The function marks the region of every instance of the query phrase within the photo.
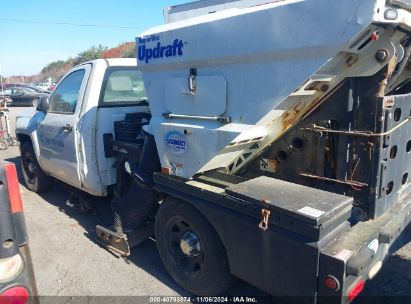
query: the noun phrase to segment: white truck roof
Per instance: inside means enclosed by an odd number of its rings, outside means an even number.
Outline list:
[[[108,58],[104,59],[100,58],[101,59],[97,59],[81,63],[84,64],[92,62],[97,63],[103,62],[102,63],[106,62],[111,66],[137,66],[137,59],[135,58]]]
[[[97,59],[90,61],[82,63],[82,64],[93,63],[99,64],[107,62],[109,66],[137,66],[137,62],[136,58],[109,58],[105,59],[99,58],[101,59]]]
[[[164,8],[164,19],[165,23],[169,23],[186,19],[202,15],[210,14],[215,12],[232,8],[243,8],[261,5],[286,0],[201,0]]]
[[[109,65],[112,66],[137,66],[137,62],[136,58],[108,58],[110,59],[106,59]]]

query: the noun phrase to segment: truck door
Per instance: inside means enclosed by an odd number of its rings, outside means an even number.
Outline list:
[[[91,68],[91,64],[87,64],[79,67],[66,76],[58,85],[50,97],[49,102],[49,110],[40,124],[38,130],[38,136],[40,151],[39,161],[43,170],[63,181],[75,187],[81,188],[81,182],[78,163],[78,133],[77,126],[82,107],[81,107],[87,81]]]

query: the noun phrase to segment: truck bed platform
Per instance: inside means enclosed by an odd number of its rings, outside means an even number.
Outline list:
[[[352,202],[351,198],[270,178],[258,178],[249,180],[224,173],[214,172],[218,177],[208,173],[189,180],[179,177],[159,173],[155,175],[156,189],[162,192],[190,203],[204,214],[218,233],[227,251],[232,273],[273,295],[303,303],[345,303],[349,292],[361,282],[365,282],[377,273],[395,241],[402,241],[401,236],[411,220],[411,197],[406,197],[383,216],[376,220],[370,220],[352,225],[348,220],[351,213]],[[337,290],[326,289],[324,281],[331,276],[337,279],[340,285]],[[259,228],[259,223],[264,220],[262,212],[265,208],[272,213],[269,217],[266,230]],[[310,215],[300,211],[305,207],[314,208],[323,212],[314,212]]]

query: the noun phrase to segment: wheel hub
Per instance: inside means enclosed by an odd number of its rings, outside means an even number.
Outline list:
[[[180,248],[184,255],[188,256],[189,257],[194,257],[199,255],[201,249],[200,244],[199,238],[198,237],[195,233],[191,232],[186,232],[182,237],[180,241]]]

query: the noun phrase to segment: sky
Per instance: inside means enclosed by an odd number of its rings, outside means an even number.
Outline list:
[[[108,47],[114,47],[123,42],[133,41],[138,34],[149,28],[163,23],[163,7],[189,2],[192,0],[71,0],[67,1],[51,0],[6,0],[1,2],[0,11],[0,74],[7,77],[14,75],[31,75],[38,74],[45,65],[56,60],[65,60],[76,55],[92,46],[101,44]]]

